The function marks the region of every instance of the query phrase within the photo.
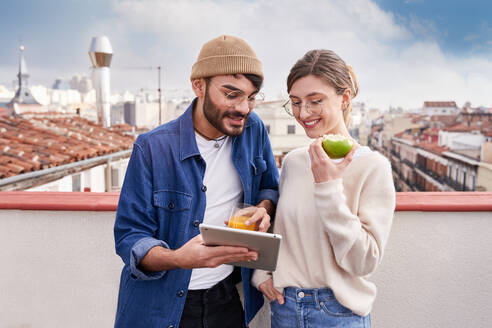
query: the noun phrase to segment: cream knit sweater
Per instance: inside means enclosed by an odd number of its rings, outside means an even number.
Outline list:
[[[315,288],[328,288],[332,289],[338,301],[358,315],[364,316],[370,313],[376,294],[376,286],[366,278],[375,271],[383,256],[383,252],[390,232],[395,206],[395,194],[390,163],[387,159],[377,152],[372,152],[366,147],[359,148],[355,153],[353,160],[345,170],[343,178],[321,183],[315,183],[311,169],[307,146],[290,152],[284,159],[279,185],[280,197],[275,218],[274,232],[283,236],[276,271],[272,273],[256,269],[252,279],[253,285],[257,287],[273,275],[274,286],[281,291],[284,287]]]

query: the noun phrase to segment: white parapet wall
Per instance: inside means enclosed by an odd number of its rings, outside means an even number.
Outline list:
[[[113,232],[115,212],[47,211],[0,210],[0,261],[2,265],[0,272],[0,328],[83,327],[113,327],[119,279],[122,262],[114,252]]]
[[[0,209],[0,314],[0,328],[111,327],[114,321],[122,260],[114,252],[113,228],[115,211],[77,211]],[[372,315],[373,326],[379,328],[490,327],[489,311],[492,307],[492,210],[487,211],[445,212],[397,211],[395,217],[394,224],[384,259],[378,271],[372,278],[378,286],[378,295]],[[269,313],[267,304],[251,324],[252,328],[269,327]]]

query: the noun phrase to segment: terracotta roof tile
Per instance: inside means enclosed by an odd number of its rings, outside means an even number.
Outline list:
[[[28,115],[21,117],[0,117],[0,179],[25,172],[61,165],[131,148],[135,139],[134,136],[124,133],[133,129],[129,126],[121,125],[110,128],[105,128],[91,121],[78,117],[54,112]]]
[[[474,125],[468,125],[460,123],[459,123],[452,126],[444,128],[443,130],[445,131],[452,132],[463,132],[480,131],[482,128],[480,126]]]
[[[437,142],[420,142],[416,145],[419,147],[430,152],[440,155],[445,151],[447,151],[450,149],[444,146],[439,146]]]

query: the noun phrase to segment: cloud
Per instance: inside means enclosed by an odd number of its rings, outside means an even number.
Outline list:
[[[120,22],[125,21],[127,30],[134,30],[146,31],[154,36],[161,46],[155,49],[154,53],[146,52],[145,56],[150,61],[161,60],[166,69],[169,83],[187,85],[191,67],[203,43],[221,34],[231,34],[240,36],[250,43],[264,63],[266,93],[271,97],[277,97],[279,93],[285,93],[285,80],[290,68],[308,49],[323,48],[333,49],[349,62],[373,58],[393,51],[383,44],[411,38],[409,31],[395,23],[392,15],[383,11],[371,1],[362,0],[346,1],[309,1],[288,0],[280,3],[268,1],[229,1],[225,2],[185,0],[177,2],[143,1],[115,1],[112,6]]]
[[[443,34],[432,20],[428,20],[417,16],[411,13],[408,23],[407,23],[409,28],[415,36],[420,38],[427,39],[436,39]]]
[[[434,100],[438,101],[453,100],[461,105],[470,100],[474,105],[490,105],[489,91],[492,87],[492,82],[490,78],[492,71],[492,62],[485,58],[460,58],[443,54],[437,44],[433,42],[416,42],[402,51],[399,56],[388,61],[375,63],[370,72],[364,72],[368,77],[376,76],[378,71],[382,71],[379,77],[373,79],[379,86],[370,85],[365,95],[371,99],[376,98],[378,103],[390,104],[394,106],[401,106],[413,108],[419,108],[424,101]]]
[[[191,68],[203,43],[222,34],[232,34],[243,38],[253,47],[264,64],[265,80],[264,90],[268,99],[286,96],[285,80],[291,67],[307,50],[318,48],[332,49],[354,68],[359,78],[361,90],[357,100],[366,102],[369,107],[379,107],[384,109],[391,105],[412,108],[420,107],[426,100],[455,100],[460,104],[470,100],[474,105],[491,105],[486,93],[492,89],[492,56],[480,55],[457,57],[443,51],[435,40],[443,35],[432,22],[413,16],[406,20],[380,8],[376,3],[370,0],[336,0],[330,1],[312,0],[258,1],[236,0],[170,0],[166,1],[150,0],[112,0],[110,5],[111,15],[92,22],[83,35],[109,35],[114,51],[112,66],[112,90],[156,89],[157,71],[137,68],[163,66],[163,89],[180,88],[189,89],[189,79]],[[89,64],[86,50],[90,40],[89,36],[85,45],[71,45],[69,40],[65,41],[66,47],[81,54],[80,61]],[[482,25],[482,30],[489,31],[489,25],[485,21]],[[490,42],[483,42],[483,47],[490,47]]]
[[[129,31],[140,31],[153,35],[156,44],[140,57],[150,62],[159,62],[163,64],[169,85],[188,88],[191,67],[203,43],[221,34],[239,35],[250,43],[264,63],[266,95],[270,98],[276,98],[281,94],[285,95],[285,80],[291,66],[309,49],[318,48],[332,49],[354,67],[361,83],[360,101],[364,101],[370,106],[385,108],[389,106],[418,107],[426,100],[456,100],[459,104],[469,100],[475,103],[486,104],[488,100],[484,91],[492,89],[490,59],[481,57],[458,58],[445,54],[434,40],[440,33],[433,23],[413,16],[406,22],[398,22],[392,13],[384,11],[373,2],[368,0],[331,1],[289,0],[280,2],[264,1],[220,1],[202,0],[162,1],[150,0],[136,1],[125,0],[112,2],[118,25]],[[124,51],[135,52],[135,48],[129,47]]]

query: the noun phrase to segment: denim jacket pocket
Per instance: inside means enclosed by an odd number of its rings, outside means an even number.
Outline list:
[[[192,195],[183,192],[170,190],[157,190],[159,191],[154,191],[153,196],[153,205],[164,209],[173,212],[188,210],[191,208]]]
[[[118,296],[118,307],[120,312],[124,313],[125,309],[126,309],[129,302],[132,299],[136,285],[134,281],[132,281],[131,276],[131,274],[127,267],[122,270],[127,270],[127,272],[121,276],[121,281],[120,292]]]
[[[264,160],[262,156],[258,156],[254,158],[254,159],[251,163],[252,167],[252,171],[254,176],[260,175],[264,172],[266,171],[267,167],[266,161]]]

